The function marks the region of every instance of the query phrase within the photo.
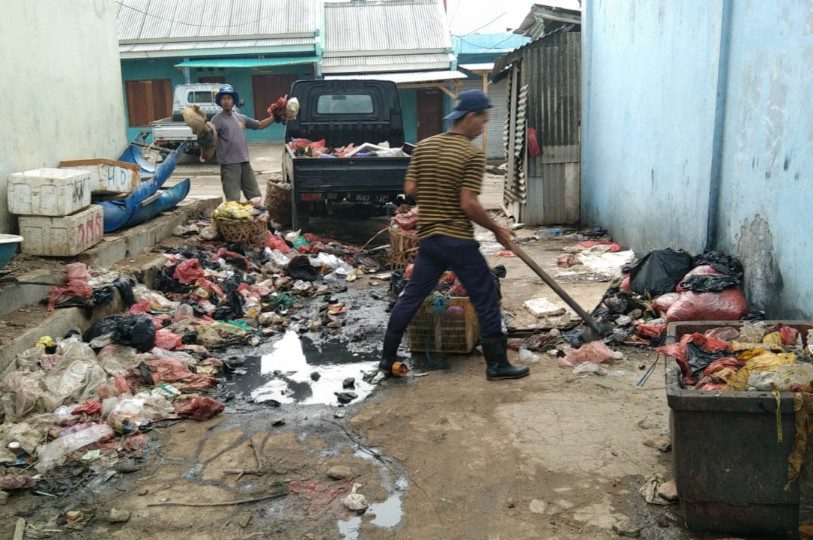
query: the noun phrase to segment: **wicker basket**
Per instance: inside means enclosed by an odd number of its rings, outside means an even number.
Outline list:
[[[407,233],[399,229],[389,228],[391,255],[390,262],[392,269],[404,269],[410,264],[414,262],[415,257],[419,243],[417,235]]]
[[[290,227],[292,223],[291,217],[292,205],[291,195],[292,193],[292,185],[285,183],[281,183],[269,180],[267,184],[264,204],[268,209],[271,219],[285,228]]]
[[[436,300],[432,297],[428,297],[413,318],[408,328],[408,340],[410,349],[415,352],[461,353],[468,354],[473,350],[480,334],[479,326],[475,310],[468,297],[452,297]]]
[[[214,218],[214,225],[219,234],[228,242],[248,247],[261,247],[265,245],[265,241],[268,230],[268,215],[264,213],[259,216],[249,219],[240,219]]]

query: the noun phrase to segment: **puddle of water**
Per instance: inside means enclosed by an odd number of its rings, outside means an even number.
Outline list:
[[[401,492],[396,492],[384,501],[380,503],[372,504],[368,510],[369,513],[375,514],[375,518],[370,522],[374,525],[387,528],[396,526],[401,520],[403,516],[403,511],[401,501]]]
[[[345,520],[338,521],[339,532],[342,538],[349,540],[358,540],[359,530],[361,523],[361,516],[355,516]]]
[[[358,539],[358,531],[365,516],[373,516],[369,523],[384,528],[392,528],[399,524],[403,517],[402,498],[403,492],[408,488],[408,480],[404,475],[397,476],[393,486],[389,470],[382,467],[382,483],[387,490],[392,492],[390,496],[382,502],[371,504],[365,514],[361,516],[354,516],[346,520],[338,520],[339,531],[343,538],[354,540]],[[376,460],[368,453],[357,450],[354,455],[366,460]],[[376,452],[378,450],[370,449]]]
[[[243,373],[233,375],[224,386],[251,398],[256,403],[275,401],[282,404],[297,403],[306,405],[317,404],[337,405],[338,401],[334,392],[344,392],[343,381],[348,378],[355,378],[355,388],[349,390],[359,395],[353,403],[364,400],[376,387],[362,380],[363,374],[376,368],[377,360],[374,353],[366,354],[350,353],[342,343],[323,343],[318,347],[307,338],[301,338],[295,331],[288,331],[275,345],[271,352],[260,357],[247,356]],[[320,376],[316,382],[311,379],[312,372],[318,372]]]

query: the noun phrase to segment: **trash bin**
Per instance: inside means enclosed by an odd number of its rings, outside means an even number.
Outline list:
[[[805,481],[804,474],[785,492],[788,475],[788,457],[793,447],[796,433],[793,393],[785,392],[779,394],[780,416],[777,415],[777,397],[770,392],[748,391],[701,391],[680,388],[681,371],[674,358],[666,357],[666,383],[674,459],[674,475],[687,527],[693,531],[751,535],[780,535],[794,538],[798,536],[799,508],[799,482]],[[740,322],[724,321],[679,322],[669,325],[667,340],[679,341],[684,334],[699,333],[721,326],[742,326]],[[805,337],[813,322],[807,321],[765,321],[769,324],[782,323],[800,330]],[[782,442],[778,442],[778,428],[782,434]]]

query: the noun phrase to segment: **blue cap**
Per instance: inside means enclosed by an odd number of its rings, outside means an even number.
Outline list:
[[[483,91],[475,89],[471,89],[461,93],[458,97],[458,99],[452,112],[445,117],[446,120],[454,121],[464,116],[470,112],[483,110],[492,108],[492,105],[488,97]]]
[[[231,95],[236,106],[239,100],[239,94],[235,91],[231,85],[225,85],[219,89],[215,97],[215,101],[218,106],[220,106],[220,100],[223,95]]]

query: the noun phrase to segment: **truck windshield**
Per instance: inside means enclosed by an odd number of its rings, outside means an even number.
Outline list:
[[[317,114],[371,114],[374,110],[372,96],[367,94],[339,94],[337,95],[320,95],[317,102]]]
[[[214,103],[214,92],[210,91],[189,91],[187,98],[188,103]]]

